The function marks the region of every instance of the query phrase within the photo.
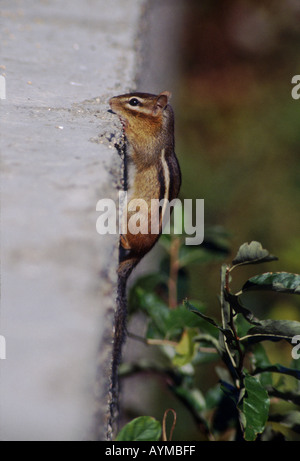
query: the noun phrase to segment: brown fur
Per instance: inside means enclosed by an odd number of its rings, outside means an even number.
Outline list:
[[[165,197],[160,193],[165,186],[162,182],[163,172],[161,161],[162,149],[165,149],[165,160],[168,166],[170,176],[169,201],[177,197],[180,188],[181,178],[179,165],[174,150],[174,119],[172,107],[168,104],[170,93],[164,92],[157,96],[144,93],[130,93],[111,98],[110,103],[112,110],[118,114],[123,124],[127,143],[127,152],[136,170],[134,181],[128,196],[128,200],[135,199],[142,199],[147,202],[149,211],[151,208],[151,199],[160,199]],[[150,251],[159,238],[159,234],[132,234],[128,231],[122,236],[121,245],[127,251],[126,255],[120,263],[119,273],[123,273],[125,266],[129,271],[131,259],[133,268],[143,256]],[[135,97],[139,99],[140,105],[131,107],[128,102]],[[149,231],[151,228],[151,213],[143,218],[148,219]],[[128,212],[128,221],[133,214]],[[160,234],[162,229],[160,225]]]

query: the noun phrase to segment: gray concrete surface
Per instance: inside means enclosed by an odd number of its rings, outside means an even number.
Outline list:
[[[0,361],[0,440],[82,440],[104,436],[101,415],[107,380],[105,365],[110,351],[111,330],[115,299],[118,236],[99,236],[96,232],[96,201],[105,197],[116,199],[121,167],[111,134],[120,130],[114,115],[107,113],[109,96],[133,89],[139,58],[137,37],[143,20],[144,0],[2,0],[0,22],[0,72],[6,79],[6,99],[0,101],[1,130],[1,313],[0,334],[6,337],[7,359]],[[96,437],[94,415],[97,398],[99,415]]]

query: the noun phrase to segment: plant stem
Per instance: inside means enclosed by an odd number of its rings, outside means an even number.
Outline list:
[[[169,300],[168,304],[170,309],[175,309],[177,306],[177,286],[179,266],[179,255],[180,243],[180,238],[176,237],[171,241],[170,254],[170,272],[168,284],[169,294]]]
[[[169,440],[170,441],[172,440],[173,432],[175,428],[176,424],[177,416],[175,410],[171,408],[170,408],[166,410],[163,417],[163,424],[162,422],[163,433],[162,440],[164,441],[168,441],[167,435],[166,432],[166,419],[169,412],[172,412],[173,416],[173,421],[172,426],[170,431]]]
[[[229,303],[225,300],[224,291],[225,290],[227,285],[228,285],[228,270],[229,266],[225,265],[223,265],[221,269],[221,291],[220,296],[221,310],[222,322],[222,326],[224,330],[228,329],[228,327],[230,323],[230,316]],[[225,349],[234,369],[238,368],[237,367],[236,363],[228,345],[226,336],[224,335],[223,334],[224,341],[224,345]]]
[[[222,268],[222,292],[223,308],[222,310],[224,313],[226,308],[226,313],[223,318],[226,319],[225,325],[227,324],[232,332],[234,340],[234,344],[238,354],[238,365],[233,358],[230,351],[229,347],[226,348],[228,353],[232,359],[231,361],[234,365],[236,371],[239,378],[239,383],[237,383],[239,388],[243,387],[243,368],[244,354],[241,348],[240,344],[240,340],[237,333],[234,321],[234,312],[232,306],[225,299],[224,293],[226,292],[229,293],[230,289],[229,290],[230,279],[229,281],[230,274],[232,267],[225,265]],[[225,343],[226,345],[226,338],[224,338]],[[227,327],[223,325],[223,329]]]

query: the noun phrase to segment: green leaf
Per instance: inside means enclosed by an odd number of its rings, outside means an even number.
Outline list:
[[[262,320],[259,325],[257,325],[249,330],[246,336],[239,339],[242,341],[246,339],[250,342],[253,343],[265,340],[278,341],[282,339],[291,342],[292,338],[297,335],[300,335],[300,322],[288,320],[276,320],[268,319],[266,320]]]
[[[244,432],[244,438],[248,441],[254,441],[257,435],[263,432],[268,417],[270,402],[267,392],[261,384],[258,379],[251,376],[246,376],[244,380],[245,390],[245,394],[242,400],[242,405]]]
[[[169,309],[168,305],[157,295],[148,291],[138,285],[134,290],[134,295],[136,307],[145,312],[149,319],[147,335],[148,338],[171,338],[180,335],[185,328],[190,327],[199,327],[203,323],[198,316],[198,318],[183,305],[179,305],[176,309]],[[197,308],[203,310],[204,306],[197,302]]]
[[[268,250],[263,249],[261,243],[256,241],[252,241],[251,243],[245,243],[240,247],[236,256],[232,262],[233,266],[239,265],[250,264],[254,264],[272,261],[279,259],[274,256],[269,254]]]
[[[246,336],[247,333],[249,329],[249,322],[242,316],[240,315],[235,317],[235,323],[237,332],[237,336],[240,338]]]
[[[197,315],[203,319],[209,324],[213,325],[216,328],[227,338],[228,342],[231,342],[233,339],[233,335],[231,330],[229,329],[223,328],[215,322],[215,320],[207,316],[201,312],[193,306],[186,300],[184,300],[184,305],[188,308],[190,312],[192,312]],[[222,344],[224,344],[224,338],[221,334],[221,340],[219,337],[219,343],[218,352],[220,352],[220,354],[223,348]],[[222,355],[223,357],[224,352],[224,348]]]
[[[245,319],[250,323],[254,324],[258,324],[259,321],[255,317],[253,313],[242,305],[242,303],[238,296],[234,295],[230,293],[226,290],[224,290],[224,293],[225,299],[231,306],[234,309],[235,313],[239,313],[242,314]]]
[[[230,331],[228,330],[226,330],[221,327],[211,318],[207,316],[201,312],[193,306],[186,300],[184,300],[184,304],[188,309],[191,313],[192,312],[200,317],[212,325],[217,328],[221,331],[226,335],[228,333],[229,335]]]
[[[123,427],[117,436],[115,441],[159,441],[161,434],[161,423],[152,417],[146,416],[142,416],[134,419]]]
[[[139,297],[139,305],[140,309],[146,313],[150,318],[152,322],[149,326],[151,331],[153,335],[165,338],[167,334],[168,330],[168,323],[170,311],[167,305],[155,294],[145,291],[141,288],[138,288],[136,291]]]
[[[272,374],[267,372],[266,368],[270,366],[271,364],[264,348],[261,343],[258,343],[253,346],[253,359],[252,359],[254,367],[257,369],[261,369],[265,372],[260,375],[259,379],[262,385],[267,386],[271,386],[272,384]]]
[[[255,367],[266,367],[270,365],[271,364],[264,348],[261,344],[256,344],[253,348],[253,363]]]
[[[185,330],[182,335],[181,339],[175,349],[176,353],[172,360],[173,365],[180,367],[187,364],[191,362],[196,352],[196,345],[194,339],[197,333],[195,330]]]
[[[168,281],[168,277],[160,272],[158,273],[149,274],[143,277],[140,277],[136,283],[131,287],[129,294],[129,299],[128,303],[131,312],[140,309],[141,304],[142,300],[141,298],[147,293],[155,293],[157,288],[163,286],[167,286]]]
[[[284,272],[268,272],[253,277],[248,280],[243,286],[242,291],[257,290],[269,290],[286,293],[295,294],[300,294],[300,275]]]
[[[200,327],[202,323],[203,323],[199,317],[197,317],[191,312],[182,304],[175,309],[169,309],[169,317],[167,321],[167,326],[170,331],[174,331],[182,329],[189,327],[191,328],[196,327]],[[197,309],[203,311],[205,307],[199,303],[197,303]]]

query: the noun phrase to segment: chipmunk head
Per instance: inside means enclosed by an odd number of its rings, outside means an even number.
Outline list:
[[[121,121],[127,139],[134,149],[140,152],[146,150],[153,153],[159,145],[166,142],[173,130],[174,120],[172,107],[168,104],[171,96],[170,92],[166,91],[157,95],[135,92],[113,97],[109,101],[112,111],[118,115]]]

